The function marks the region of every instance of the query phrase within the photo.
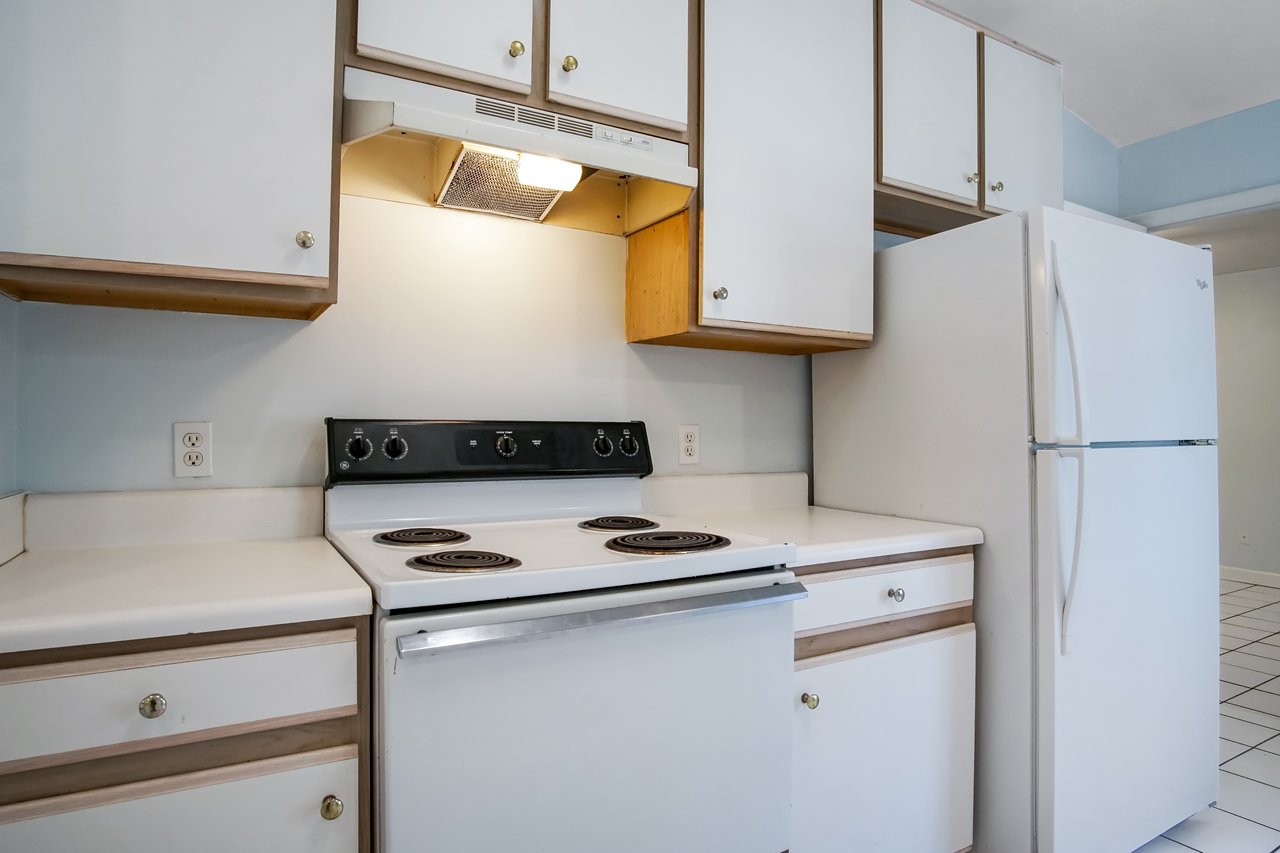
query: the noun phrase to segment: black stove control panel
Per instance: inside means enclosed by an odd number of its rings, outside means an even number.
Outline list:
[[[652,473],[652,462],[644,422],[445,421],[435,420],[371,420],[326,418],[328,469],[326,488],[347,483],[386,483],[443,480],[496,480],[525,478],[646,476]]]

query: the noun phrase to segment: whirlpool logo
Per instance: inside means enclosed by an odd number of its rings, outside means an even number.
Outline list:
[[[1201,279],[1197,279],[1196,282],[1197,287],[1201,290],[1206,290],[1208,286],[1208,281]]]

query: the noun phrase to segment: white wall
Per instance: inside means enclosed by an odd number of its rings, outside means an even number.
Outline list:
[[[17,451],[17,353],[18,341],[17,322],[20,305],[0,294],[0,497],[18,488]]]
[[[1219,395],[1221,552],[1223,565],[1280,573],[1280,267],[1215,277]],[[1250,546],[1237,542],[1241,530],[1249,532]]]
[[[312,323],[26,303],[21,306],[19,393],[20,485],[31,490],[54,491],[319,484],[324,476],[323,417],[551,419],[642,419],[648,423],[658,473],[754,472],[807,470],[810,450],[809,359],[625,344],[623,324],[625,241],[621,238],[355,197],[343,197],[339,304]],[[215,476],[207,481],[172,478],[171,421],[212,420]],[[701,425],[701,465],[676,467],[676,428],[684,422]]]

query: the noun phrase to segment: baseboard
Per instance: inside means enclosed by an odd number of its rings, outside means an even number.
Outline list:
[[[1240,568],[1222,565],[1220,569],[1220,577],[1225,580],[1275,587],[1280,587],[1280,573]]]
[[[24,514],[25,496],[22,492],[0,497],[0,563],[1,565],[24,551]]]

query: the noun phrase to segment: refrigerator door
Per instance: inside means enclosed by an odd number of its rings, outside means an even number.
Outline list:
[[[1037,612],[1038,835],[1040,853],[1127,853],[1217,799],[1217,447],[1211,446],[1039,450],[1036,454]]]
[[[1033,432],[1036,442],[1054,445],[1217,438],[1212,259],[1210,252],[1060,211],[1041,208],[1028,213],[1031,356],[1034,380]]]

